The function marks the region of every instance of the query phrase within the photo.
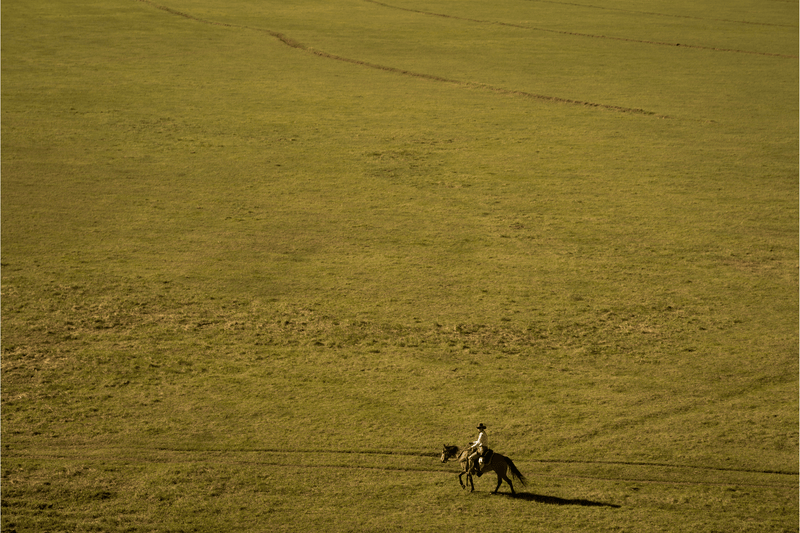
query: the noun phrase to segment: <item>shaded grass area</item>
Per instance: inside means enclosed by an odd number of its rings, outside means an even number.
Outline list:
[[[792,60],[601,41],[433,16],[416,11],[447,12],[453,5],[406,3],[403,11],[367,2],[262,4],[169,3],[170,11],[132,2],[4,5],[2,260],[3,530],[441,530],[480,526],[484,530],[781,531],[797,527],[797,63]],[[443,443],[464,445],[479,420],[489,424],[491,443],[535,481],[516,498],[487,496],[495,481],[482,479],[470,498],[460,493],[453,466],[438,465],[435,455]],[[543,24],[561,31],[606,32],[572,4],[513,2],[527,18],[468,1],[458,8],[461,18]],[[742,7],[615,4],[616,31],[636,39],[642,10],[702,17],[662,27],[683,37],[713,19],[739,20]],[[705,46],[736,38],[747,50],[796,51],[796,29],[733,31],[729,22],[701,34]],[[668,118],[565,103],[568,99],[648,110]],[[765,9],[752,20],[781,25],[781,17]]]

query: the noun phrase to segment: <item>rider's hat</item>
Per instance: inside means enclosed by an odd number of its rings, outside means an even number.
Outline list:
[[[480,423],[477,427],[477,429],[482,430],[486,429],[486,426],[482,423]]]

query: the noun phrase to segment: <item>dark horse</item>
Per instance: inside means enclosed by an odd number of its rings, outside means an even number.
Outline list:
[[[497,485],[493,493],[497,493],[504,479],[511,489],[512,494],[516,494],[511,480],[508,476],[509,469],[514,478],[518,480],[522,485],[526,485],[526,479],[516,467],[510,458],[504,456],[498,453],[493,453],[488,459],[484,459],[485,462],[480,472],[487,472],[492,469],[497,475]],[[478,472],[469,470],[468,458],[472,450],[468,448],[462,451],[456,446],[450,446],[444,445],[441,457],[441,462],[444,463],[452,458],[456,458],[460,463],[462,470],[458,477],[460,483],[463,489],[467,487],[462,480],[462,476],[466,473],[470,488],[470,492],[474,491],[473,474]]]

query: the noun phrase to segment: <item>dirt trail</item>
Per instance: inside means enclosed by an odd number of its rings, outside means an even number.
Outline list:
[[[678,18],[728,23],[780,27],[796,28],[798,25],[786,24],[780,24],[750,21],[722,19],[708,18],[694,16],[631,10],[611,7],[560,1],[554,0],[526,0],[532,2],[546,3],[571,6],[593,9],[598,9],[612,11],[617,11],[659,17]],[[792,3],[794,0],[786,0],[786,3]]]
[[[411,472],[453,475],[459,471],[452,465],[441,465],[435,452],[407,451],[300,449],[184,449],[177,447],[108,447],[99,449],[94,446],[60,446],[51,444],[32,450],[25,450],[7,454],[10,461],[14,458],[42,461],[71,460],[90,463],[97,462],[121,461],[127,463],[187,463],[210,462],[216,464],[263,466],[274,468],[326,468]],[[531,473],[530,477],[676,485],[693,485],[761,487],[796,490],[797,472],[745,469],[688,465],[679,465],[622,461],[589,461],[565,459],[517,459],[519,464],[541,464],[627,466],[642,468],[641,475],[615,476],[611,475],[553,472]],[[393,457],[426,459],[436,464],[399,465],[359,464],[355,459],[351,462],[330,459],[337,456],[385,457],[387,461]],[[734,479],[716,480],[696,480],[698,470],[715,471],[734,475]],[[668,472],[687,470],[687,475],[669,477]],[[753,475],[767,476],[768,481],[751,479]],[[695,471],[695,476],[689,475],[688,471]]]
[[[798,59],[798,56],[772,53],[713,47],[682,43],[653,41],[603,35],[572,32],[497,21],[475,19],[418,10],[395,6],[374,0],[364,0],[364,1],[388,8],[411,12],[426,15],[471,22],[475,23],[505,26],[535,31],[582,37],[614,40],[634,43],[704,50],[719,52],[729,52],[756,55]],[[581,5],[579,4],[566,4],[570,5]]]
[[[371,63],[355,59],[343,57],[310,47],[293,39],[281,33],[267,29],[207,20],[154,3],[149,0],[136,0],[174,15],[205,24],[264,33],[279,40],[288,46],[325,58],[416,78],[446,83],[468,88],[487,90],[498,94],[559,103],[598,108],[612,111],[635,114],[647,115],[657,118],[672,118],[668,116],[642,109],[551,96],[503,88],[481,83],[450,79],[434,75],[415,72],[399,68]]]

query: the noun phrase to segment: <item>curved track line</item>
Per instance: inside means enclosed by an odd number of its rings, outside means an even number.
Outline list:
[[[686,469],[739,473],[792,476],[799,476],[800,472],[768,469],[754,469],[723,467],[719,467],[704,465],[676,464],[649,462],[563,459],[526,459],[530,462],[553,464],[590,464],[614,466],[629,466]],[[310,448],[304,449],[252,448],[242,450],[233,450],[233,452],[250,453],[314,454],[371,455],[417,457],[435,458],[441,455],[437,452],[426,452],[403,450],[367,450],[317,449]],[[164,447],[154,447],[150,449],[172,452],[205,452],[232,453],[231,450],[213,448],[197,449],[187,449]]]
[[[563,98],[497,87],[481,83],[444,78],[439,76],[415,72],[399,68],[381,65],[344,57],[329,53],[309,47],[278,32],[266,29],[234,24],[206,20],[154,3],[149,0],[136,0],[168,13],[201,23],[223,27],[243,29],[265,33],[279,40],[288,46],[325,58],[339,61],[411,77],[446,83],[469,88],[486,90],[505,95],[552,102],[604,109],[611,111],[652,116],[656,118],[671,118],[671,117],[642,109]]]
[[[134,463],[142,464],[157,463],[183,463],[190,462],[195,465],[198,461],[214,461],[216,465],[221,463],[238,465],[265,466],[276,468],[325,469],[370,470],[393,472],[426,473],[440,475],[453,475],[458,473],[459,469],[445,468],[415,467],[320,463],[314,464],[269,460],[221,459],[219,453],[231,454],[241,452],[254,452],[250,450],[221,451],[216,450],[184,450],[164,448],[155,448],[164,452],[191,454],[192,458],[149,458],[140,453],[133,455],[119,455],[111,460],[123,461],[127,464]],[[721,481],[707,481],[656,479],[578,475],[572,474],[537,473],[527,476],[531,478],[574,479],[613,482],[620,482],[677,485],[690,485],[756,487],[796,490],[796,484],[754,483],[733,480]],[[74,459],[73,455],[61,453],[48,454],[23,452],[14,455],[18,457],[41,460],[67,460]],[[109,461],[108,457],[82,456],[81,461]],[[215,453],[214,457],[203,459],[196,456],[205,453]],[[142,449],[135,448],[118,448],[124,452],[134,452]],[[359,454],[355,451],[331,452],[332,453]],[[305,453],[300,451],[278,453]],[[367,452],[367,454],[378,454],[381,452]],[[392,452],[386,452],[387,455],[397,455]],[[148,448],[151,452],[154,448]]]
[[[533,2],[547,3],[597,9],[619,11],[630,13],[673,18],[680,18],[696,20],[742,24],[768,26],[779,27],[796,28],[797,25],[767,23],[759,22],[735,20],[707,18],[685,15],[680,15],[652,12],[629,10],[618,8],[577,3],[552,0],[527,0]],[[794,0],[787,0],[787,3],[793,3]]]
[[[208,447],[204,448],[186,448],[167,446],[150,446],[145,448],[134,446],[108,446],[101,449],[108,450],[136,450],[179,453],[195,453],[206,454],[210,453],[233,454],[255,453],[297,455],[325,454],[332,455],[360,455],[435,458],[440,456],[440,452],[424,452],[416,450],[346,449],[300,448],[283,449],[279,448],[260,448],[232,449]],[[652,467],[662,469],[685,469],[750,474],[756,474],[797,477],[800,472],[785,470],[721,467],[705,465],[675,464],[653,462],[565,459],[551,458],[553,459],[527,459],[523,461],[546,464],[558,464],[569,465],[573,464],[619,466]],[[89,445],[78,444],[63,446],[55,445],[45,446],[39,448],[55,448],[59,450],[70,449],[78,450]]]
[[[791,485],[756,483],[743,483],[727,481],[691,481],[669,480],[661,480],[634,478],[617,478],[561,474],[557,475],[553,474],[536,474],[536,477],[562,479],[575,479],[601,481],[616,482],[623,482],[655,484],[680,485],[732,486],[743,487],[753,487],[766,488],[787,489],[796,490],[796,484]]]
[[[644,44],[686,48],[705,50],[720,52],[728,52],[775,57],[790,58],[798,58],[798,56],[781,54],[711,47],[696,45],[655,41],[640,40],[629,38],[592,34],[565,31],[497,21],[475,19],[413,9],[396,6],[380,2],[376,0],[364,0],[364,1],[385,7],[420,14],[484,24],[490,24],[565,35],[591,38],[604,39]]]
[[[707,470],[721,472],[774,475],[792,476],[796,477],[800,475],[798,472],[774,470],[742,469],[737,468],[706,466],[687,465],[679,464],[679,465],[663,463],[638,462],[628,461],[595,461],[575,460],[553,459],[533,459],[534,462],[553,464],[594,464],[614,466],[633,466],[701,470]]]

